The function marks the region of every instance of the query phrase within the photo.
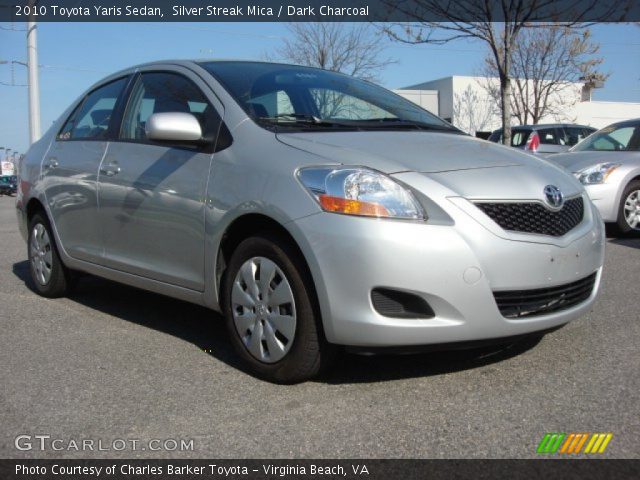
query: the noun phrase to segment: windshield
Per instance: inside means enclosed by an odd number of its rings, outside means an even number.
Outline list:
[[[640,151],[640,123],[625,123],[608,126],[594,133],[573,147],[572,151]]]
[[[220,82],[254,121],[268,128],[274,126],[313,129],[324,129],[328,127],[364,129],[369,128],[408,128],[441,130],[460,133],[455,127],[411,102],[379,86],[343,74],[307,67],[255,62],[209,62],[200,64]]]

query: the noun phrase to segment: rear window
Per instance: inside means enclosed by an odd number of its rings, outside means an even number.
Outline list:
[[[559,130],[555,128],[546,128],[537,130],[541,144],[554,145],[562,145],[564,142],[564,138],[561,142],[558,134]]]

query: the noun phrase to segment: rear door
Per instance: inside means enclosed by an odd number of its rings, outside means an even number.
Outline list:
[[[42,179],[48,208],[64,249],[72,257],[86,261],[99,262],[102,252],[102,243],[97,213],[97,175],[99,166],[107,147],[107,143],[113,131],[116,113],[122,102],[123,93],[128,81],[128,77],[123,77],[100,86],[86,95],[67,120],[52,145],[43,161],[42,168]]]
[[[100,222],[103,228],[104,264],[115,269],[199,291],[204,291],[204,229],[206,188],[216,140],[203,146],[157,143],[146,138],[145,125],[151,114],[165,112],[184,112],[194,114],[200,122],[205,136],[215,139],[221,126],[222,106],[212,95],[208,96],[204,93],[208,88],[200,79],[182,70],[142,72],[138,75],[132,88],[124,115],[118,141],[111,144],[100,168],[99,181]]]

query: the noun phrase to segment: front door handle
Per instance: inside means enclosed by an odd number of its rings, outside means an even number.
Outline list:
[[[53,169],[58,167],[59,165],[57,158],[53,157],[50,157],[43,165],[45,169]]]
[[[121,169],[116,162],[114,162],[109,164],[103,165],[100,169],[100,173],[110,177],[120,173]]]

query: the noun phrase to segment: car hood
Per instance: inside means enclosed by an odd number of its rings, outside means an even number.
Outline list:
[[[548,157],[549,161],[558,165],[570,172],[576,172],[582,169],[601,163],[619,163],[628,160],[640,158],[639,152],[614,152],[592,151],[582,151],[578,152],[571,152],[555,155]]]
[[[278,134],[278,139],[285,144],[324,157],[317,164],[324,162],[366,166],[403,178],[403,172],[417,172],[434,180],[447,189],[446,195],[463,196],[470,199],[544,199],[543,190],[546,185],[555,185],[568,197],[584,192],[581,184],[563,169],[543,159],[532,156],[511,148],[463,135],[419,131],[403,132],[318,132]]]
[[[365,165],[389,174],[405,171],[410,171],[430,173],[472,169],[517,166],[540,168],[545,162],[514,149],[464,135],[447,133],[416,131],[401,132],[395,131],[360,131],[358,132],[325,132],[277,133],[278,140],[292,147],[315,154],[337,163],[355,165]]]

